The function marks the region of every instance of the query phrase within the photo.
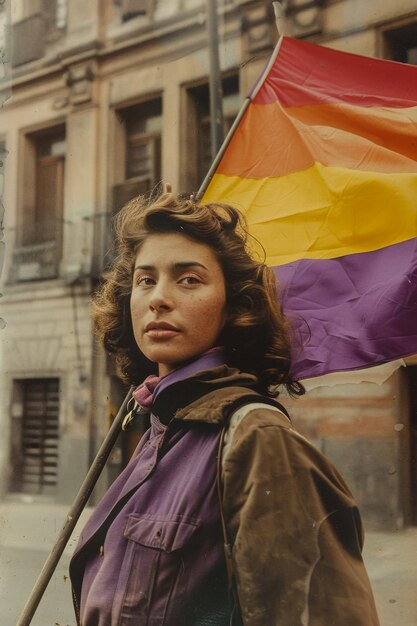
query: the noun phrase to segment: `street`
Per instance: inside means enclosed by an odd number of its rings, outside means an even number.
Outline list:
[[[7,501],[0,503],[0,626],[15,626],[18,618],[54,540],[68,511],[67,506],[32,501],[28,498],[26,502]],[[372,584],[382,626],[417,626],[417,595],[415,591],[417,576],[417,528],[412,528],[390,533],[367,532],[364,556]],[[86,511],[75,532],[32,621],[32,626],[75,626],[68,575],[68,563],[75,544],[79,526],[83,525],[90,511]]]
[[[16,502],[4,501],[0,505],[0,626],[15,626],[28,597],[68,512],[68,506],[45,503],[31,502],[29,497],[26,502]],[[71,538],[52,579],[32,621],[32,626],[75,626],[70,585],[68,577],[68,564],[76,542],[76,538]],[[77,536],[77,529],[84,524],[90,511],[86,511],[82,516],[82,520],[75,530],[75,536]]]
[[[8,548],[1,547],[1,576],[0,599],[0,623],[6,626],[14,626],[36,579],[45,561],[45,552],[40,550]],[[55,574],[35,615],[32,624],[36,626],[73,626],[74,622],[69,583],[67,579],[67,559],[63,558],[60,563]]]

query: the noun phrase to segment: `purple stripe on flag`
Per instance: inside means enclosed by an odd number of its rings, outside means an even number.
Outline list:
[[[274,268],[279,283],[285,311],[292,321],[301,344],[294,349],[293,374],[299,378],[313,377],[334,371],[357,369],[378,364],[417,353],[417,239],[412,239],[376,251],[345,256],[333,259],[304,259]]]

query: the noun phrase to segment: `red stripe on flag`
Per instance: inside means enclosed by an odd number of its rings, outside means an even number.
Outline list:
[[[299,106],[329,102],[345,102],[363,107],[384,106],[392,108],[412,107],[417,104],[417,67],[351,54],[312,44],[308,42],[284,37],[277,58],[254,101],[259,104],[274,102],[278,97],[283,106]]]

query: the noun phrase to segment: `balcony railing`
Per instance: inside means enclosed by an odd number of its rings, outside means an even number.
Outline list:
[[[15,248],[13,252],[13,261],[9,277],[9,282],[14,283],[23,281],[42,280],[56,278],[59,272],[59,263],[61,256],[61,250],[57,241],[50,241],[42,243],[29,245]]]

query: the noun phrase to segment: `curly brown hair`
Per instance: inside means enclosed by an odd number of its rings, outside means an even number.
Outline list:
[[[244,216],[233,207],[219,203],[202,204],[190,198],[185,199],[166,192],[151,202],[140,196],[129,202],[115,217],[114,228],[118,255],[94,298],[93,307],[94,326],[107,351],[114,354],[126,382],[137,385],[152,369],[152,365],[140,351],[134,338],[130,310],[130,301],[134,263],[139,248],[149,234],[176,232],[212,247],[223,272],[226,288],[226,322],[218,343],[224,346],[227,365],[258,375],[260,391],[271,396],[278,395],[278,385],[284,385],[291,395],[301,395],[305,388],[290,375],[291,353],[291,327],[278,299],[274,273],[271,268],[253,258],[248,251],[248,234]]]

